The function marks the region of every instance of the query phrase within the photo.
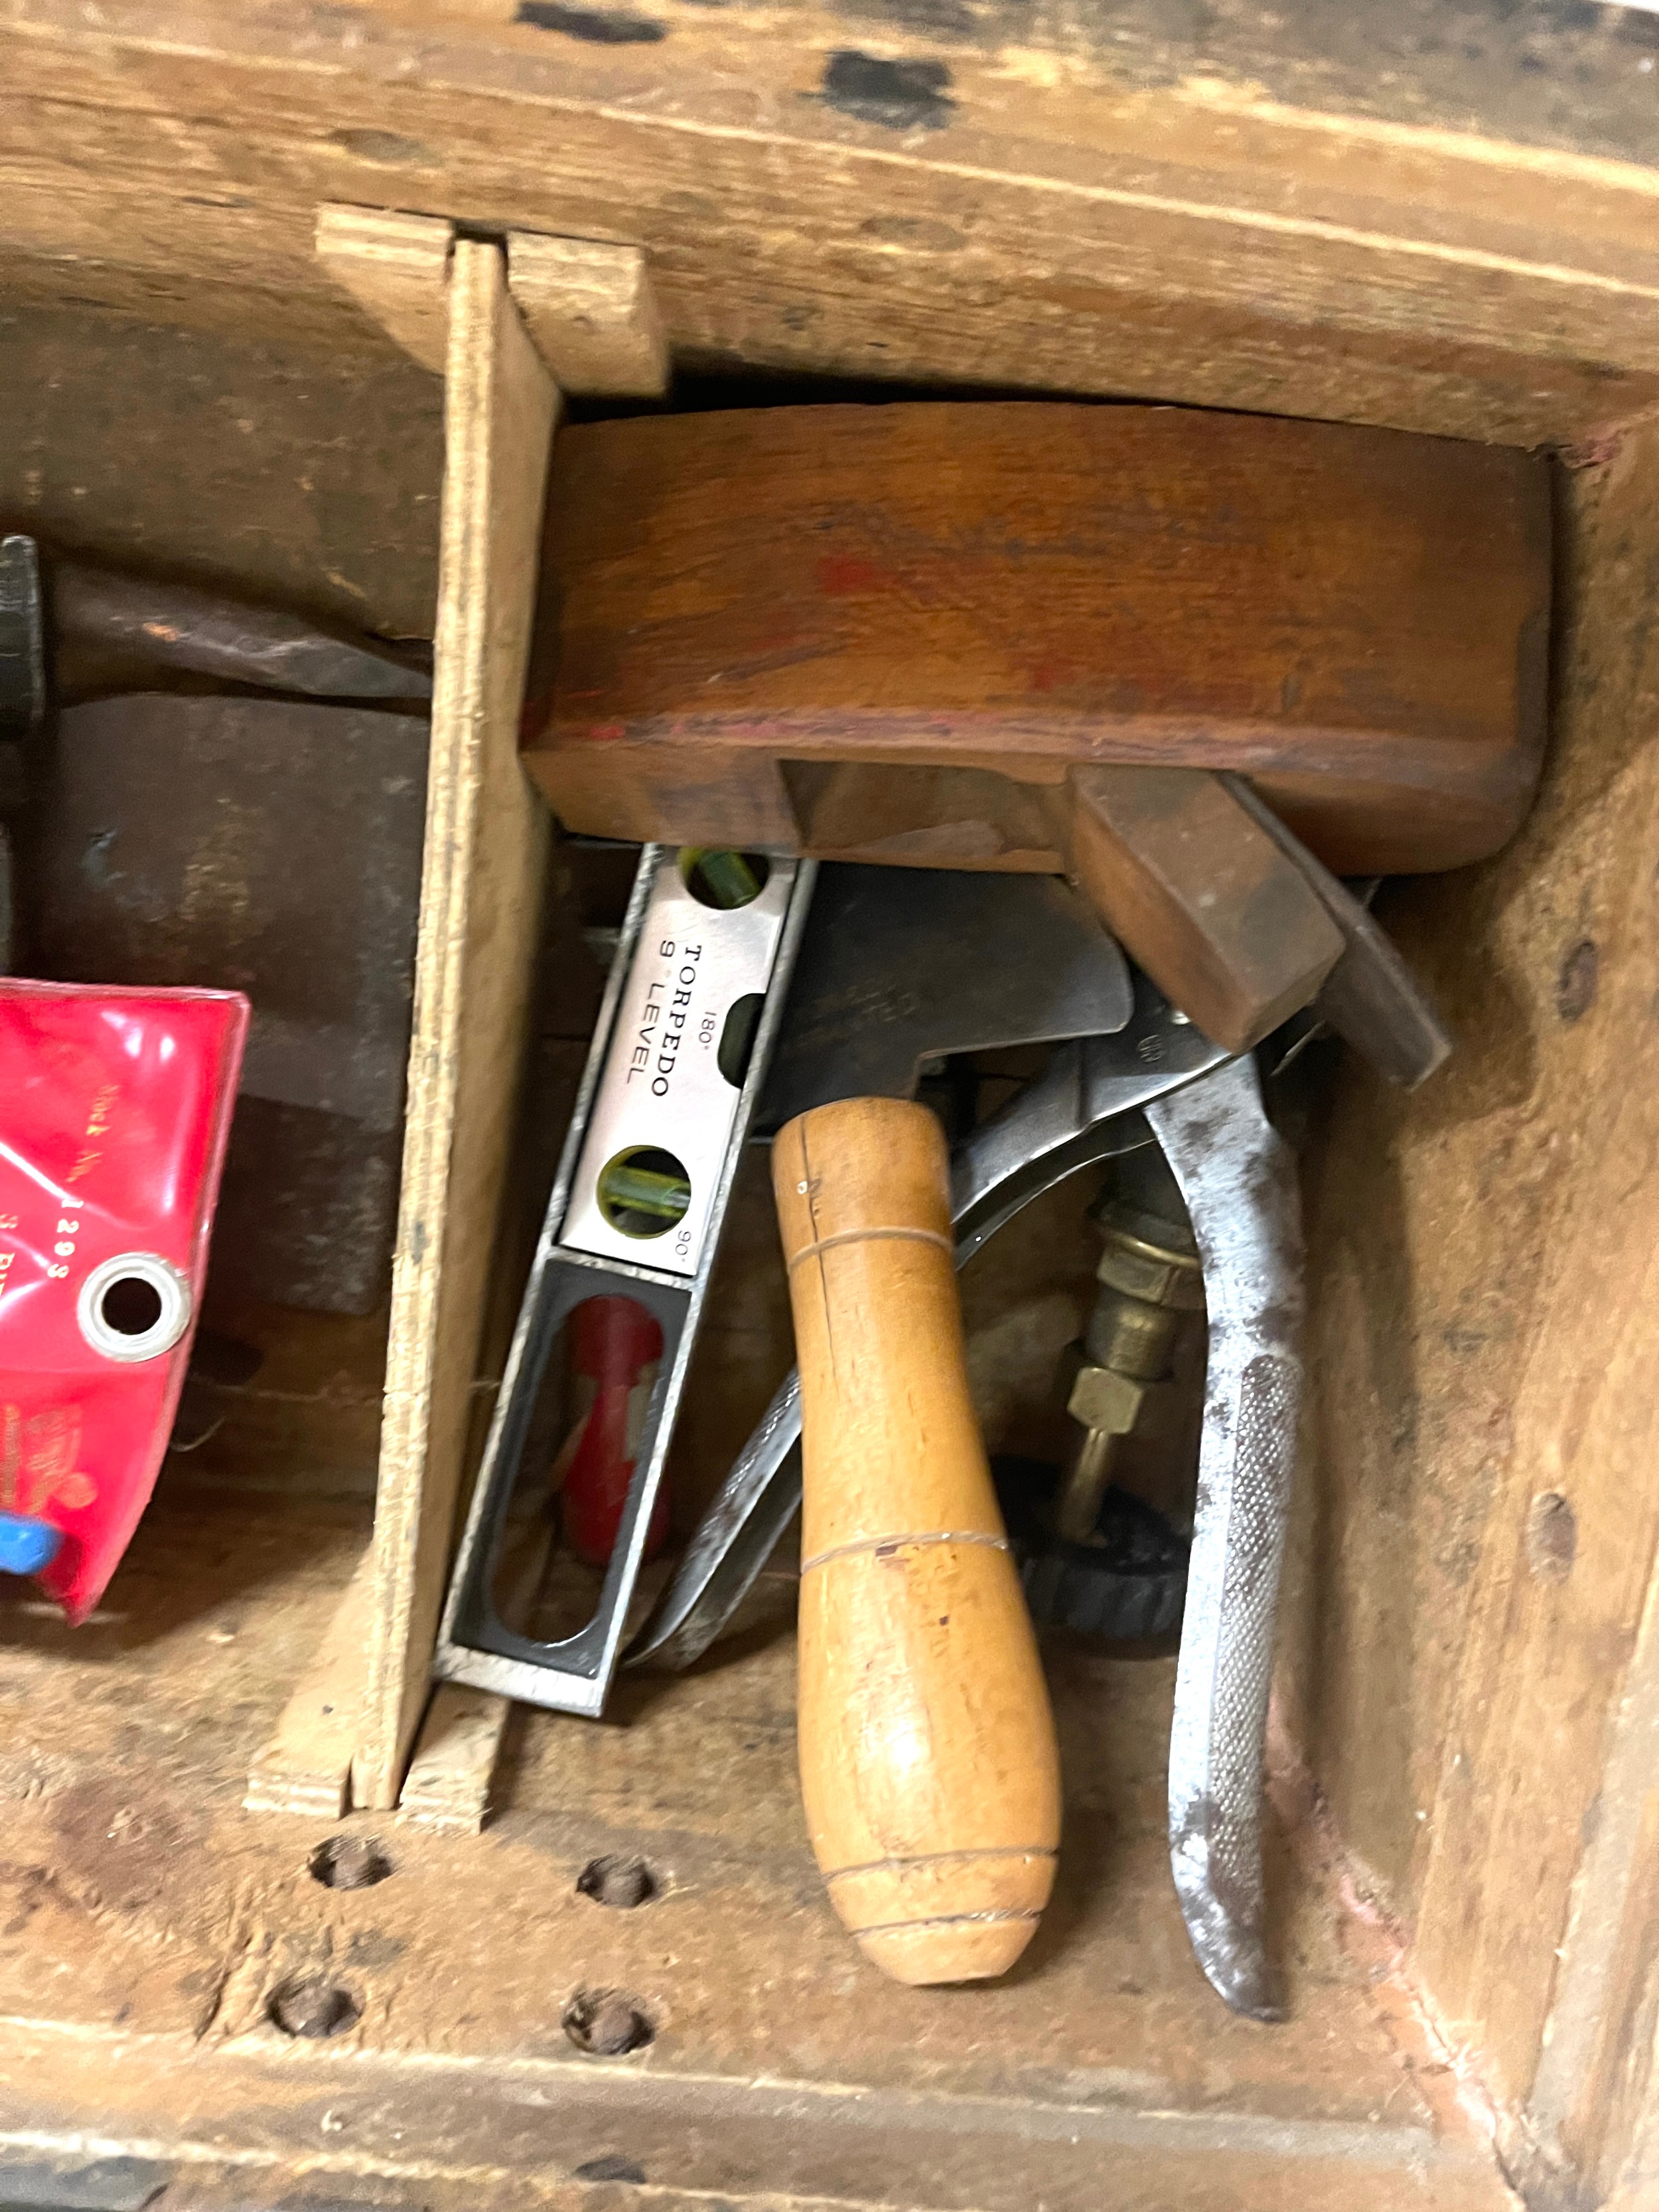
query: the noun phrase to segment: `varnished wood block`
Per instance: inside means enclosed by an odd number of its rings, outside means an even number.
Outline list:
[[[1337,425],[1139,407],[940,403],[747,410],[578,426],[560,437],[527,741],[529,764],[569,827],[632,837],[778,844],[825,856],[956,866],[1060,870],[1063,856],[1031,799],[1079,763],[1219,768],[1244,773],[1327,865],[1344,872],[1460,866],[1502,845],[1526,811],[1540,763],[1549,571],[1547,465],[1523,453]]]

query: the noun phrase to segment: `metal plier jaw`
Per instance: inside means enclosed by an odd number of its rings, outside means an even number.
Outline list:
[[[1254,1060],[1231,1061],[1145,1109],[1180,1187],[1200,1253],[1208,1322],[1208,1349],[1197,1498],[1178,1668],[1169,1765],[1169,1828],[1172,1875],[1196,1957],[1211,1984],[1232,2008],[1264,2021],[1283,2016],[1277,1978],[1266,1953],[1261,1837],[1264,1746],[1278,1601],[1304,1385],[1298,1341],[1304,1311],[1304,1255],[1295,1158],[1267,1120]]]
[[[1226,1054],[1174,1011],[1145,977],[1133,972],[1135,999],[1130,1018],[1121,1031],[1060,1045],[1039,1080],[957,1147],[951,1165],[951,1199],[959,1267],[1024,1204],[1075,1171],[1150,1140],[1137,1109],[1226,1060]],[[690,1665],[717,1639],[749,1591],[800,1503],[799,1378],[792,1372],[775,1394],[692,1537],[674,1577],[628,1655],[626,1663],[678,1670]]]
[[[1260,2018],[1276,2017],[1278,2007],[1264,1944],[1261,1829],[1265,1715],[1302,1384],[1296,1343],[1303,1305],[1301,1243],[1293,1159],[1267,1121],[1253,1060],[1228,1058],[1137,975],[1135,1011],[1123,1031],[1058,1047],[1039,1081],[957,1148],[951,1168],[958,1266],[1026,1203],[1072,1173],[1147,1142],[1148,1125],[1170,1157],[1203,1258],[1210,1334],[1200,1483],[1170,1747],[1170,1849],[1176,1892],[1200,1966],[1229,2005]],[[776,1395],[708,1511],[656,1613],[629,1653],[628,1663],[685,1668],[720,1636],[799,1504],[799,1391],[793,1373]]]

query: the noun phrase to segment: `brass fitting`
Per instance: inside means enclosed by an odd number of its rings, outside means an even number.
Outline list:
[[[1078,1455],[1061,1487],[1055,1510],[1058,1534],[1074,1543],[1091,1541],[1109,1482],[1118,1439],[1133,1431],[1148,1395],[1164,1380],[1184,1316],[1204,1309],[1200,1263],[1189,1230],[1109,1202],[1093,1213],[1106,1242],[1096,1273],[1102,1285],[1083,1345],[1073,1348],[1079,1364],[1067,1396],[1067,1411],[1086,1431]]]
[[[1066,1412],[1087,1430],[1125,1436],[1133,1431],[1146,1392],[1147,1383],[1107,1365],[1096,1365],[1085,1360],[1079,1368],[1067,1400]]]

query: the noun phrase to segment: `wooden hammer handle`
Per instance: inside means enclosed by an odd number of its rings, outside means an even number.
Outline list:
[[[774,1182],[792,1294],[802,1397],[804,1498],[799,1646],[799,1759],[809,1833],[836,1911],[872,1960],[900,1981],[923,1984],[995,1977],[1012,1965],[1029,1941],[1052,1886],[1060,1815],[1058,1758],[1045,1683],[969,1397],[952,1249],[945,1143],[934,1117],[916,1104],[870,1097],[816,1109],[786,1125],[773,1146]]]

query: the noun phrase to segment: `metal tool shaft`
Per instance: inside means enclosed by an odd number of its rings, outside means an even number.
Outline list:
[[[1303,1382],[1298,1342],[1303,1311],[1303,1249],[1294,1158],[1266,1120],[1255,1062],[1245,1057],[1150,1105],[1146,1112],[1182,1192],[1201,1257],[1209,1322],[1209,1348],[1197,1503],[1171,1735],[1169,1782],[1170,1856],[1174,1879],[1194,1951],[1207,1978],[1231,2008],[1265,2021],[1281,2016],[1277,1978],[1265,1951],[1261,1832],[1264,1742],[1274,1628]]]
[[[1145,977],[1136,974],[1134,1006],[1127,1026],[1114,1035],[1076,1040],[1056,1049],[1042,1079],[958,1146],[952,1160],[951,1192],[958,1267],[1024,1205],[1067,1176],[1150,1139],[1135,1109],[1226,1060],[1224,1052],[1174,1012]],[[798,1379],[793,1370],[778,1390],[708,1508],[653,1618],[629,1652],[626,1664],[678,1669],[689,1666],[719,1638],[758,1576],[799,1505],[800,1412]]]

